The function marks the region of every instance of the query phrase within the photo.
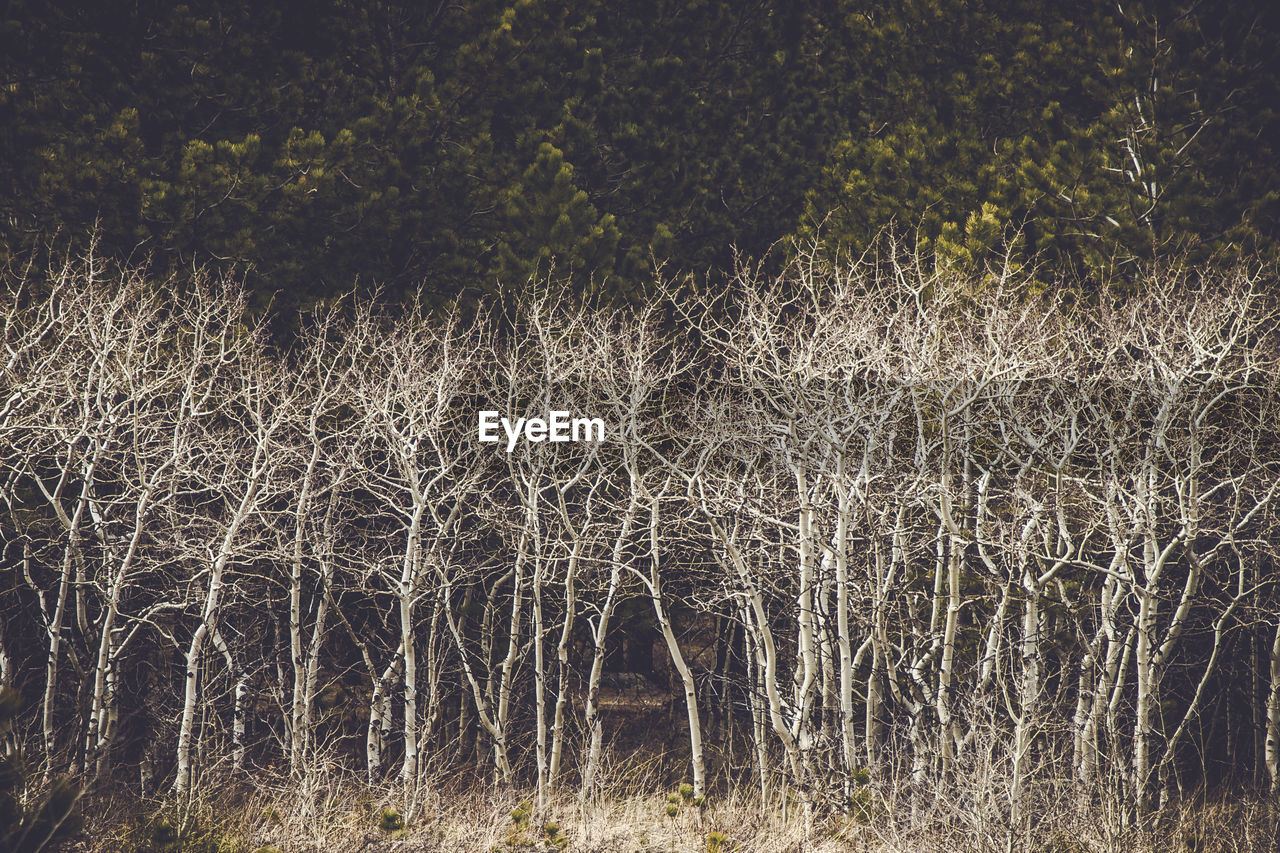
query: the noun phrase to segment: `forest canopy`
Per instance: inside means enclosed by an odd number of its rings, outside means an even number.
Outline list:
[[[1273,258],[1280,202],[1278,18],[1271,4],[913,0],[750,2],[399,2],[383,0],[266,3],[237,0],[183,4],[112,0],[92,4],[14,0],[0,23],[0,261],[12,267],[95,238],[102,256],[181,271],[208,264],[245,274],[259,301],[302,307],[358,286],[381,286],[393,299],[421,288],[438,303],[496,291],[520,293],[531,275],[552,270],[581,294],[642,298],[656,263],[698,273],[729,268],[735,252],[757,258],[795,238],[819,238],[831,252],[858,251],[892,225],[944,264],[975,265],[1011,239],[1021,254],[1050,258],[1056,272],[1095,282],[1165,254],[1202,261]]]

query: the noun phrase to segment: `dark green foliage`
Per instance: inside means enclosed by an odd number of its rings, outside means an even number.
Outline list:
[[[502,844],[495,847],[493,851],[516,850],[539,851],[562,850],[568,847],[569,839],[558,822],[551,820],[544,821],[539,832],[536,826],[531,826],[532,803],[526,800],[510,811],[512,824]]]
[[[1160,4],[1091,2],[1063,7],[1034,0],[998,0],[976,4],[954,0],[922,0],[849,11],[842,22],[849,42],[858,45],[862,97],[845,136],[832,146],[824,178],[809,194],[809,217],[829,240],[858,250],[881,229],[892,224],[918,235],[920,248],[933,249],[944,264],[979,265],[1016,234],[1023,254],[1047,253],[1058,273],[1072,270],[1095,279],[1114,266],[1185,255],[1196,261],[1274,253],[1280,182],[1272,146],[1280,126],[1274,106],[1277,19],[1258,4],[1235,5],[1229,12],[1190,3]]]
[[[733,848],[734,844],[727,833],[713,830],[706,835],[705,846],[707,853],[723,853]]]
[[[404,829],[405,825],[404,819],[394,807],[384,807],[381,812],[378,825],[380,830],[386,833],[394,833]]]
[[[564,834],[559,824],[554,821],[547,821],[543,826],[543,835],[547,844],[550,848],[557,849],[566,849],[569,843],[569,837]]]
[[[734,249],[754,257],[788,237],[821,234],[836,246],[861,250],[889,224],[912,233],[945,264],[976,265],[1017,232],[1024,253],[1041,252],[1085,274],[1166,252],[1187,252],[1195,261],[1273,251],[1280,205],[1276,55],[1280,26],[1269,4],[1046,3],[1041,0],[842,2],[501,3],[485,0],[454,4],[335,0],[310,4],[40,3],[16,0],[0,22],[0,259],[14,262],[52,241],[81,241],[96,229],[101,252],[119,258],[150,256],[179,270],[210,263],[246,269],[261,299],[294,306],[375,281],[397,296],[423,286],[436,301],[494,290],[519,294],[530,276],[552,271],[584,294],[638,296],[655,260],[696,272],[731,264]]]
[[[135,847],[138,853],[207,853],[231,853],[243,849],[235,838],[223,831],[204,815],[189,816],[185,818],[171,812],[167,812],[152,819],[145,827],[142,838]]]
[[[13,853],[36,853],[47,848],[51,841],[77,832],[81,822],[77,807],[81,792],[80,787],[65,779],[55,780],[40,800],[23,804],[22,793],[27,781],[27,772],[20,753],[11,741],[12,726],[21,706],[21,697],[14,689],[0,686],[0,850]]]
[[[645,277],[653,256],[698,265],[726,262],[732,243],[757,253],[782,234],[778,227],[797,216],[807,178],[821,163],[820,135],[808,131],[828,117],[816,104],[814,56],[803,48],[805,12],[723,3],[592,4],[471,2],[451,5],[329,2],[294,8],[233,1],[209,9],[161,4],[13,4],[4,28],[0,97],[0,238],[10,258],[56,233],[75,240],[97,226],[102,250],[115,255],[151,254],[179,268],[213,261],[248,268],[261,293],[300,303],[345,289],[358,277],[402,291],[424,284],[438,299],[503,285],[519,289],[534,271],[554,268],[580,286],[628,293]],[[778,17],[786,18],[786,39],[778,42]]]

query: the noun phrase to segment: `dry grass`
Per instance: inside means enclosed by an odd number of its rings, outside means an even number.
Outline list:
[[[654,771],[615,779],[614,784],[584,804],[569,790],[554,797],[544,815],[531,814],[530,791],[451,782],[444,777],[410,788],[396,783],[373,789],[353,777],[331,772],[290,780],[207,780],[202,790],[218,792],[187,803],[134,801],[117,795],[99,795],[86,801],[86,832],[70,849],[92,853],[253,853],[266,846],[287,853],[470,853],[474,851],[581,851],[595,853],[728,853],[733,850],[778,853],[853,851],[910,853],[1002,851],[1008,853],[1271,853],[1280,847],[1277,803],[1246,795],[1186,802],[1117,829],[1105,817],[1106,806],[1083,795],[1061,802],[1033,817],[1024,833],[1005,831],[976,812],[971,791],[940,786],[926,793],[930,801],[912,804],[906,791],[873,785],[861,814],[828,813],[815,818],[808,840],[797,799],[778,795],[762,804],[758,787],[734,787],[710,796],[704,810],[681,801],[669,817],[671,791],[658,785]]]
[[[1101,779],[1091,791],[1069,783],[1069,768],[1049,750],[1024,788],[1019,820],[1010,808],[1008,746],[993,735],[975,740],[948,779],[914,778],[906,766],[886,768],[882,777],[854,787],[852,802],[838,807],[831,792],[819,803],[807,828],[801,798],[776,778],[764,797],[754,777],[737,782],[721,773],[702,809],[677,791],[678,768],[686,766],[682,756],[650,749],[604,751],[598,791],[583,799],[568,780],[541,814],[534,814],[532,789],[488,784],[455,768],[427,772],[416,786],[392,781],[373,787],[330,755],[295,776],[247,775],[215,770],[196,780],[197,797],[179,803],[168,797],[147,801],[108,789],[85,798],[86,831],[70,848],[80,853],[392,853],[754,853],[1148,853],[1275,853],[1280,850],[1280,801],[1244,791],[1189,798],[1138,820],[1126,806],[1122,781]]]

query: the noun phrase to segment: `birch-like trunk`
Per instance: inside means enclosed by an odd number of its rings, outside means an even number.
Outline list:
[[[138,547],[144,528],[143,523],[151,494],[149,488],[141,496],[136,507],[134,528],[127,548],[108,586],[106,606],[101,619],[99,646],[94,671],[94,682],[85,741],[86,767],[91,763],[96,764],[95,774],[99,774],[104,766],[102,761],[113,734],[110,719],[113,713],[115,672],[114,657],[119,651],[115,648],[114,634],[120,599],[128,575],[138,552]]]
[[[248,676],[246,668],[237,665],[230,648],[216,627],[212,630],[210,638],[215,647],[223,656],[228,672],[234,680],[233,718],[232,729],[232,766],[234,771],[243,771],[246,752],[246,723],[248,692]]]
[[[289,581],[289,630],[291,661],[293,669],[293,686],[289,722],[289,764],[292,771],[297,772],[301,767],[307,745],[309,721],[305,721],[308,666],[304,658],[302,589],[303,577],[303,547],[306,534],[304,529],[315,470],[319,457],[320,447],[318,442],[313,441],[311,455],[304,470],[294,513],[294,532]]]
[[[855,770],[857,762],[853,692],[854,669],[851,645],[849,611],[848,533],[851,504],[846,490],[843,486],[844,472],[844,457],[842,453],[837,457],[838,465],[836,482],[838,491],[837,521],[835,535],[836,637],[839,660],[839,684],[840,740],[844,767],[847,775]]]
[[[173,787],[174,793],[181,796],[188,792],[192,773],[192,740],[199,694],[199,674],[203,659],[204,644],[210,632],[215,629],[224,585],[224,574],[233,552],[235,542],[241,528],[248,518],[255,503],[266,464],[266,449],[260,441],[254,454],[249,481],[244,495],[231,520],[210,568],[210,578],[201,615],[200,623],[193,634],[185,656],[185,677],[183,705],[176,754],[177,770]]]
[[[548,778],[549,784],[553,789],[561,771],[569,687],[569,650],[576,618],[576,594],[575,581],[582,542],[575,536],[566,570],[565,589],[565,613],[556,650],[557,672],[557,690],[552,729],[552,740]]]
[[[323,527],[322,538],[325,550],[319,554],[320,566],[316,611],[306,655],[305,675],[303,684],[301,714],[294,727],[303,739],[301,757],[304,762],[313,746],[313,724],[315,703],[318,692],[321,654],[327,630],[334,566],[332,554],[328,549],[333,540],[332,533],[333,518],[337,499],[337,488],[331,491]],[[343,478],[340,472],[338,479]]]
[[[800,501],[797,520],[798,587],[797,594],[797,659],[793,685],[792,705],[795,717],[791,725],[792,735],[798,745],[803,773],[798,780],[807,812],[810,794],[808,780],[812,772],[810,761],[813,738],[809,728],[809,718],[812,711],[815,683],[819,675],[816,643],[815,622],[813,531],[813,511],[810,501],[809,486],[805,473],[798,463],[792,462],[791,467]]]
[[[387,688],[392,679],[396,677],[403,663],[403,649],[398,647],[390,662],[380,677],[375,675],[373,687],[369,702],[369,717],[366,735],[366,778],[371,785],[379,781],[382,774],[383,752],[390,725],[390,699]]]
[[[869,579],[873,595],[870,634],[872,656],[866,683],[866,701],[864,719],[864,740],[868,765],[877,769],[883,761],[880,752],[883,740],[882,724],[885,695],[885,681],[888,671],[890,649],[888,599],[894,584],[898,568],[905,557],[904,526],[905,506],[900,506],[895,514],[894,528],[891,533],[887,560],[884,545],[879,538],[872,541],[868,569],[872,575]]]
[[[1155,733],[1155,702],[1156,680],[1153,664],[1153,649],[1159,603],[1151,593],[1139,592],[1139,609],[1136,621],[1135,676],[1137,692],[1135,711],[1132,766],[1134,779],[1134,797],[1139,807],[1145,809],[1149,804],[1152,740]]]
[[[401,781],[410,782],[416,779],[418,771],[417,669],[415,621],[418,570],[420,558],[419,540],[423,515],[426,509],[424,497],[415,489],[413,496],[414,505],[407,534],[401,575],[397,588],[401,633],[401,652],[403,660],[403,730],[404,752],[400,775]]]
[[[756,663],[763,687],[768,718],[773,731],[782,743],[791,776],[803,790],[806,783],[803,761],[796,734],[788,723],[778,682],[778,658],[777,647],[764,604],[764,597],[752,575],[745,556],[735,542],[736,528],[732,533],[726,530],[704,501],[700,501],[703,516],[722,549],[722,558],[727,561],[736,575],[741,586],[740,594],[744,601],[743,611],[748,617],[744,622],[744,630],[751,634],[752,643],[756,651]],[[695,484],[690,482],[691,496]]]
[[[534,563],[531,582],[532,637],[534,656],[535,718],[535,762],[537,774],[535,813],[536,820],[541,820],[545,816],[549,801],[548,728],[547,724],[546,669],[544,641],[543,576],[544,562],[539,545],[539,531],[535,528],[533,536],[535,551],[533,558]],[[531,515],[535,515],[537,511],[531,508]],[[530,522],[536,525],[536,516]]]
[[[69,518],[61,504],[61,493],[67,478],[71,464],[70,457],[53,495],[45,492],[67,535],[67,542],[64,547],[58,591],[53,614],[47,629],[49,638],[45,685],[42,707],[42,731],[46,774],[51,773],[56,748],[55,717],[55,701],[64,625],[74,566],[79,561],[80,528],[88,502],[94,474],[101,452],[100,443],[95,450],[95,457],[85,465],[81,490],[73,513]],[[36,477],[37,484],[44,491],[43,481]]]
[[[954,757],[955,739],[954,735],[953,702],[957,631],[961,603],[960,590],[961,552],[960,544],[953,538],[945,549],[940,546],[938,571],[945,572],[946,600],[935,703],[938,725],[940,772],[944,778],[950,773]]]
[[[599,609],[599,620],[591,627],[593,647],[584,708],[584,724],[587,740],[586,758],[582,772],[582,784],[579,796],[580,804],[584,804],[593,789],[600,761],[602,742],[602,730],[598,706],[601,677],[605,660],[609,627],[615,609],[623,571],[624,549],[629,540],[639,505],[638,495],[632,487],[618,532],[613,542],[611,554],[610,577],[605,598]]]
[[[507,649],[502,664],[498,687],[496,718],[491,733],[494,737],[494,756],[495,766],[501,769],[507,767],[507,744],[508,724],[515,664],[518,657],[525,581],[524,566],[529,534],[527,529],[522,531],[513,563],[513,581],[510,624],[507,636]]]
[[[1018,713],[1015,722],[1010,788],[1010,805],[1011,823],[1016,831],[1023,821],[1024,787],[1034,734],[1034,729],[1041,687],[1041,656],[1040,641],[1041,611],[1040,596],[1043,589],[1024,572],[1024,586],[1025,597],[1021,644],[1021,683],[1019,689]]]
[[[0,621],[0,687],[6,687],[11,685],[12,680],[13,664],[11,656],[9,652],[4,631],[4,624]]]
[[[505,784],[511,780],[511,768],[509,763],[504,730],[491,712],[492,707],[485,688],[480,682],[472,667],[458,619],[453,609],[448,582],[443,573],[443,569],[438,567],[437,574],[441,581],[446,623],[454,640],[466,680],[471,689],[473,704],[482,727],[492,742],[492,752],[493,768]]]
[[[661,628],[671,660],[681,680],[685,701],[691,753],[690,757],[695,799],[705,794],[705,772],[703,754],[702,732],[695,684],[691,670],[682,653],[672,625],[663,605],[660,571],[659,507],[657,498],[651,498],[649,532],[650,558],[649,590],[656,618]]]
[[[1280,621],[1278,621],[1269,657],[1269,688],[1266,703],[1266,726],[1264,763],[1268,774],[1271,794],[1280,797]]]

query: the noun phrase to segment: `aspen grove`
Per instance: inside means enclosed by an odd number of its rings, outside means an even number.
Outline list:
[[[442,772],[529,790],[535,814],[565,796],[586,803],[606,786],[611,745],[634,714],[605,695],[624,638],[648,630],[672,736],[665,761],[699,804],[727,785],[790,799],[808,825],[828,814],[929,821],[945,788],[1014,848],[1062,803],[1094,802],[1122,826],[1218,785],[1280,793],[1280,306],[1260,274],[1153,271],[1134,288],[1082,293],[1012,265],[964,275],[887,249],[840,267],[803,253],[778,276],[746,267],[714,287],[659,281],[647,308],[588,309],[557,298],[554,281],[512,310],[384,309],[352,296],[305,315],[288,346],[274,342],[235,282],[208,277],[172,290],[88,259],[7,281],[0,311],[0,679],[27,700],[14,731],[34,768],[149,794],[186,795],[240,774],[302,779],[321,770],[411,786]],[[603,441],[480,443],[479,412],[518,418],[566,410],[607,424]]]

